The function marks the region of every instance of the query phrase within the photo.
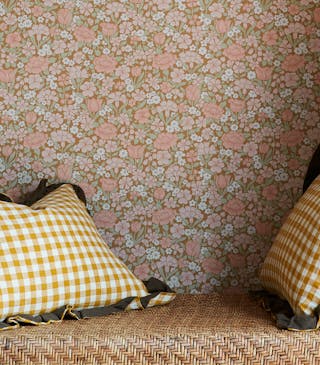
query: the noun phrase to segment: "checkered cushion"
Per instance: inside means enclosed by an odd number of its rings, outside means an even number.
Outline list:
[[[140,298],[148,295],[145,285],[114,255],[101,238],[91,218],[87,212],[84,203],[78,199],[71,185],[65,184],[29,207],[9,202],[0,202],[0,319],[20,313],[33,315],[52,311],[64,305],[70,305],[78,309],[109,305],[128,297],[136,297],[128,309],[142,308]],[[163,304],[173,299],[174,294],[165,296],[160,296],[154,300],[155,304]]]
[[[302,196],[293,209],[280,230],[269,252],[263,265],[260,277],[263,285],[268,290],[277,294],[287,300],[296,314],[305,314],[310,315],[313,311],[320,303],[320,175]]]

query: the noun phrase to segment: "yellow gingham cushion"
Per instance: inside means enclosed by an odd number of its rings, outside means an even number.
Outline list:
[[[79,200],[71,185],[64,184],[34,204],[30,207],[13,203],[0,202],[0,319],[20,313],[33,315],[52,311],[64,305],[70,305],[78,309],[109,305],[128,297],[137,297],[127,309],[143,308],[139,298],[148,295],[145,285],[112,253],[100,236],[82,201]],[[160,296],[148,305],[163,304],[172,300],[174,295],[168,293],[167,297]]]
[[[305,314],[310,315],[313,311],[320,303],[320,175],[312,184],[299,200],[286,220],[279,232],[264,262],[260,276],[263,285],[267,290],[275,293],[288,301],[292,308],[295,314]]]

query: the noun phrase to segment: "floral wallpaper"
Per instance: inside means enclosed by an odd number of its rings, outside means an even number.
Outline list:
[[[16,198],[35,187],[43,177],[52,182],[69,181],[81,186],[87,195],[89,208],[105,241],[142,280],[154,275],[164,280],[178,292],[204,293],[232,288],[253,288],[258,285],[257,272],[285,216],[301,194],[304,175],[313,151],[320,140],[319,95],[320,6],[318,0],[174,0],[67,1],[63,0],[25,1],[1,0],[0,9],[0,189]]]

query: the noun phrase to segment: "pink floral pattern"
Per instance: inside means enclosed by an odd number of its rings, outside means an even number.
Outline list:
[[[135,1],[77,0],[11,1],[0,2],[0,166],[2,190],[15,198],[34,188],[42,177],[54,182],[65,180],[81,185],[88,197],[88,206],[106,242],[142,279],[155,275],[180,292],[209,292],[231,287],[253,288],[258,285],[257,272],[282,221],[301,193],[302,182],[312,153],[320,139],[319,86],[319,34],[320,10],[318,2],[313,0],[237,1],[218,0]]]

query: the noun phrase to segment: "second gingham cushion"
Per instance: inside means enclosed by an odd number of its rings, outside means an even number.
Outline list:
[[[0,202],[0,319],[17,314],[38,314],[52,311],[64,305],[69,305],[78,309],[109,305],[128,297],[136,297],[128,309],[142,308],[140,298],[148,295],[145,285],[112,253],[100,236],[82,201],[79,200],[71,185],[65,184],[29,207],[9,202]],[[168,294],[156,297],[150,305],[163,304],[173,299],[173,295]]]
[[[320,304],[320,175],[302,196],[297,203],[281,228],[269,252],[263,265],[260,277],[263,285],[268,291],[273,292],[277,294],[288,301],[295,314],[302,314],[311,315],[316,307]]]

